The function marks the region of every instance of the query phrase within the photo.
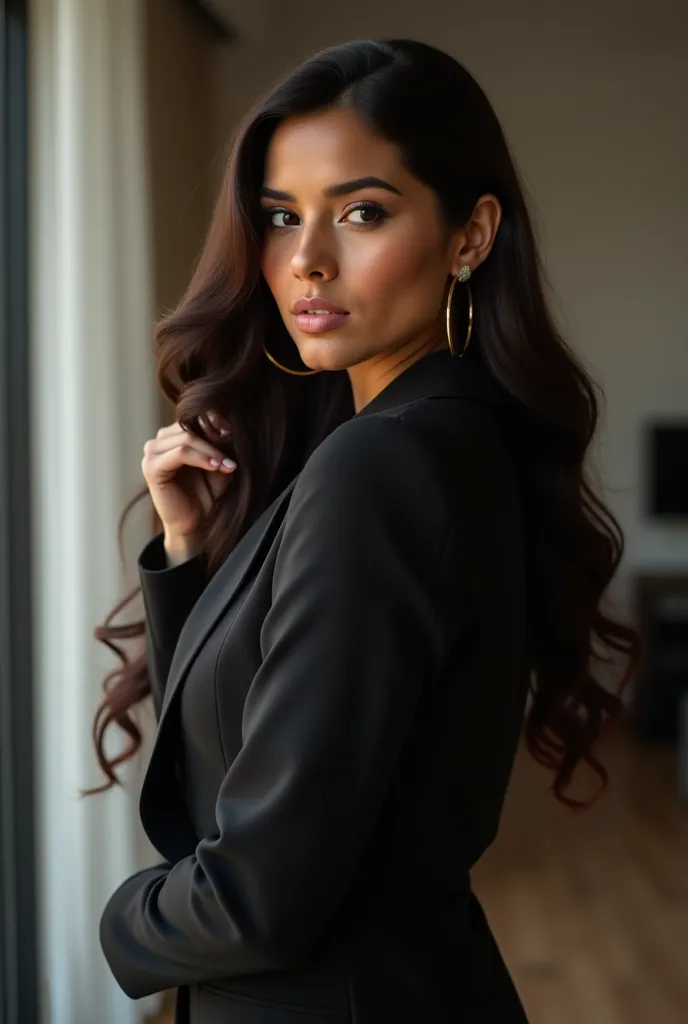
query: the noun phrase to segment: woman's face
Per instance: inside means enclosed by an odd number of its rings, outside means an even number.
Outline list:
[[[458,258],[466,233],[450,233],[442,222],[435,194],[404,167],[396,147],[370,130],[351,109],[335,108],[306,117],[286,120],[276,130],[268,150],[262,199],[266,225],[261,261],[263,274],[304,363],[312,369],[339,370],[372,360],[376,366],[393,358],[445,347],[444,304],[448,279],[466,259]],[[300,299],[305,309],[322,310],[334,305],[331,315],[293,311]]]

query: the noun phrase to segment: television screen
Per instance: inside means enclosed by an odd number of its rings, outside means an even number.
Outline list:
[[[688,517],[688,421],[652,425],[649,430],[648,489],[648,511],[651,516],[664,517]]]

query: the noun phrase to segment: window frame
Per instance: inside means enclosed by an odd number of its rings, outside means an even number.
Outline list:
[[[29,311],[28,292],[28,0],[0,0],[0,139],[0,416],[0,662],[0,1021],[7,1024],[39,1019],[35,818],[35,785],[33,711],[31,510]]]

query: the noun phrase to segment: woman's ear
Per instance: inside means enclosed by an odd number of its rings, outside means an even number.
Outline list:
[[[462,266],[467,266],[473,271],[485,261],[493,246],[502,218],[502,206],[493,194],[485,194],[479,198],[468,220],[461,228],[452,264],[452,274],[457,275]]]

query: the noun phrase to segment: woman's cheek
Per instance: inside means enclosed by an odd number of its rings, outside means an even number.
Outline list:
[[[276,279],[286,276],[290,271],[293,247],[295,239],[294,232],[284,229],[280,230],[274,229],[266,233],[261,252],[261,268],[266,279],[270,277]]]
[[[431,260],[436,256],[436,252],[421,244],[416,239],[412,241],[405,240],[383,245],[359,262],[356,275],[361,283],[360,291],[370,294],[381,294],[390,293],[398,295],[401,289],[405,290],[418,284],[426,274]]]

